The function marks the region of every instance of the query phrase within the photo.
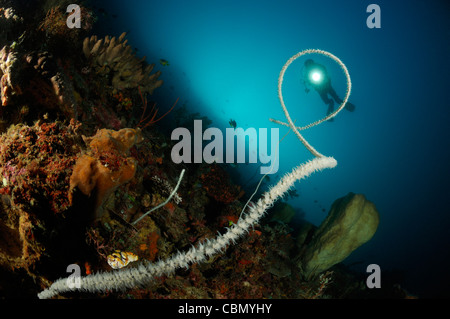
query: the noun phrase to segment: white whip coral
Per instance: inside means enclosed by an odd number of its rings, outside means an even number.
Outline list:
[[[99,273],[81,278],[80,289],[67,284],[67,279],[63,278],[56,281],[47,289],[38,294],[38,298],[50,298],[58,294],[70,291],[103,292],[107,290],[124,290],[145,285],[151,282],[154,278],[173,273],[177,268],[188,268],[191,264],[205,261],[208,257],[224,251],[228,245],[236,243],[239,238],[248,233],[249,229],[261,219],[269,208],[292,187],[296,181],[307,177],[314,172],[334,167],[338,164],[334,158],[324,156],[315,150],[303,137],[294,125],[284,104],[282,93],[282,85],[284,73],[289,65],[296,59],[303,55],[316,53],[330,57],[342,67],[347,78],[347,92],[342,104],[336,111],[322,120],[312,123],[309,127],[319,124],[335,115],[342,110],[350,94],[351,84],[349,74],[344,64],[336,57],[330,53],[320,50],[305,50],[295,55],[284,65],[278,80],[278,91],[280,102],[287,118],[288,124],[273,120],[273,121],[290,127],[301,141],[315,157],[311,160],[296,167],[268,191],[264,193],[258,201],[244,212],[236,223],[229,227],[224,234],[219,234],[216,238],[199,243],[185,252],[180,252],[165,260],[161,260],[155,263],[145,262],[134,268],[123,269],[105,273]]]

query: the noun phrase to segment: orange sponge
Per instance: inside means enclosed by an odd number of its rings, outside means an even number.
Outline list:
[[[125,128],[118,131],[107,129],[102,129],[97,131],[96,135],[90,138],[84,138],[85,142],[89,145],[91,149],[95,149],[99,151],[116,150],[122,153],[126,153],[132,146],[139,143],[143,140],[141,132],[139,128],[137,129]]]
[[[86,196],[95,196],[95,218],[101,217],[101,206],[107,197],[119,186],[131,180],[134,176],[136,171],[137,161],[131,157],[127,157],[128,150],[135,144],[143,140],[139,130],[129,129],[124,129],[117,131],[103,129],[97,131],[96,135],[90,138],[84,138],[85,142],[89,144],[89,149],[86,154],[79,157],[74,167],[70,180],[70,188],[69,199],[72,205],[73,197],[73,192],[76,187]]]

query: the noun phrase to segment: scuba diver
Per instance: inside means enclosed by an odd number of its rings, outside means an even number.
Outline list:
[[[309,93],[310,89],[308,87],[314,88],[319,94],[324,103],[328,105],[327,116],[334,112],[334,100],[340,105],[343,101],[337,94],[333,88],[331,84],[331,80],[325,67],[322,65],[315,62],[311,59],[309,59],[304,62],[303,75],[303,82],[305,86],[305,92]],[[351,103],[347,102],[344,108],[351,112],[355,111],[355,106]],[[332,117],[329,121],[333,121]],[[330,94],[331,98],[328,97]]]

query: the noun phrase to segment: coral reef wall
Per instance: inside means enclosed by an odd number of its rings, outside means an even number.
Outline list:
[[[0,8],[0,92],[1,96],[0,117],[0,173],[2,180],[0,187],[1,200],[0,219],[0,266],[7,274],[0,279],[0,287],[11,278],[21,281],[21,276],[32,279],[35,293],[42,288],[69,264],[76,262],[83,264],[93,256],[93,264],[98,253],[91,247],[93,230],[87,229],[102,217],[104,202],[115,200],[114,192],[135,178],[137,168],[152,162],[159,166],[161,161],[152,156],[149,144],[143,146],[147,151],[145,161],[142,156],[139,161],[130,153],[137,154],[135,145],[143,141],[143,135],[137,125],[140,117],[148,116],[142,104],[145,97],[161,85],[160,72],[152,73],[153,65],[136,56],[130,46],[126,45],[125,34],[96,41],[96,37],[89,34],[96,18],[91,8],[81,6],[82,24],[80,29],[67,28],[67,2],[43,1],[39,3],[20,4],[12,1],[6,1],[10,6]]]

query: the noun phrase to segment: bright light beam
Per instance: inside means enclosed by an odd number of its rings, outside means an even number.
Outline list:
[[[312,71],[310,75],[311,80],[315,83],[320,83],[322,80],[322,73],[318,71]]]

